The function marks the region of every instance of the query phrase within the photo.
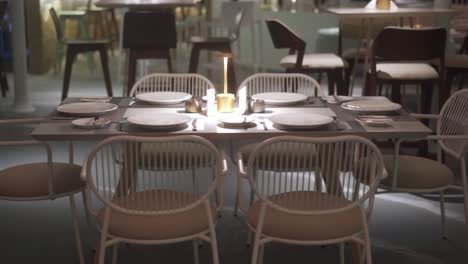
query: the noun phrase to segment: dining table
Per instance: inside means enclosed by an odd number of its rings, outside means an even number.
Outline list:
[[[357,65],[361,47],[365,40],[366,46],[364,54],[364,64],[363,95],[369,96],[376,95],[376,90],[372,87],[368,87],[365,85],[369,67],[370,53],[373,39],[371,33],[371,25],[380,19],[395,19],[395,26],[403,26],[408,25],[411,27],[421,26],[417,23],[417,18],[424,17],[452,17],[461,12],[453,8],[431,7],[398,7],[394,5],[389,9],[378,9],[370,4],[365,7],[335,7],[323,8],[322,11],[339,17],[340,21],[340,31],[338,40],[339,42],[337,46],[342,47],[341,26],[344,19],[360,19],[360,27],[361,27],[358,39],[360,44],[354,58],[354,65]],[[352,94],[355,76],[356,67],[353,67],[350,92]]]

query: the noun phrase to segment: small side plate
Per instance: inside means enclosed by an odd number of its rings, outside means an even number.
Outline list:
[[[107,118],[100,117],[98,118],[81,118],[73,120],[72,123],[75,126],[79,128],[86,129],[97,129],[105,127],[111,123],[111,120]]]
[[[383,126],[387,126],[392,122],[395,120],[391,117],[382,115],[364,115],[356,118],[357,119],[361,121],[370,126],[374,126],[378,127]]]

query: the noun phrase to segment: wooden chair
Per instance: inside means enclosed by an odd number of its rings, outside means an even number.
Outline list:
[[[444,81],[446,30],[442,28],[429,28],[417,29],[409,28],[387,27],[379,33],[374,42],[372,48],[369,79],[365,88],[365,95],[376,95],[377,87],[382,84],[390,84],[392,87],[391,98],[393,102],[401,103],[401,96],[400,89],[403,84],[419,84],[421,87],[421,95],[420,102],[423,112],[430,113],[434,85],[438,85],[439,89],[439,107],[441,107],[445,84]],[[439,69],[435,69],[427,62],[434,59],[439,61]]]
[[[281,22],[277,20],[268,20],[267,18],[266,22],[275,48],[280,49],[289,49],[289,55],[281,59],[280,64],[282,67],[286,68],[286,72],[309,73],[326,73],[328,78],[329,94],[335,94],[334,88],[336,83],[337,89],[337,93],[341,95],[347,95],[348,91],[343,82],[343,73],[345,66],[344,62],[339,56],[330,53],[316,54],[305,54],[306,44],[298,35]]]
[[[40,161],[12,165],[6,168],[0,169],[0,200],[18,201],[36,201],[53,200],[65,197],[69,199],[72,220],[77,252],[80,264],[85,264],[81,242],[77,212],[74,195],[81,192],[85,198],[84,194],[85,182],[80,179],[81,166],[75,165],[70,157],[70,163],[54,162],[51,148],[47,143],[34,140],[17,140],[11,141],[1,140],[0,146],[6,147],[17,146],[18,148],[25,147],[31,148],[35,146],[41,150],[36,157],[40,157]],[[0,125],[4,126],[11,125],[22,125],[42,122],[46,120],[39,118],[27,119],[0,120]],[[32,224],[34,226],[34,220],[32,219]]]
[[[255,235],[251,264],[262,263],[265,245],[270,242],[275,242],[304,245],[317,245],[340,244],[340,261],[344,264],[344,242],[350,241],[358,243],[364,247],[366,263],[371,264],[371,247],[369,237],[368,222],[373,204],[375,192],[384,172],[384,167],[380,151],[373,143],[366,139],[355,136],[345,136],[324,138],[282,136],[265,140],[255,148],[248,159],[247,168],[242,167],[243,162],[239,161],[240,171],[248,179],[256,199],[246,210],[246,220],[249,228]],[[362,158],[368,158],[368,163],[355,163]],[[360,180],[369,180],[370,185],[360,184]],[[351,168],[344,172],[338,171],[343,167]]]
[[[87,183],[89,200],[96,196],[102,206],[98,210],[91,207],[91,211],[99,220],[100,238],[96,263],[104,264],[105,248],[112,246],[114,251],[113,257],[116,264],[117,248],[119,243],[154,244],[167,244],[193,240],[194,263],[198,263],[198,240],[203,240],[211,244],[213,263],[219,264],[215,228],[218,213],[224,204],[222,192],[223,178],[227,174],[226,161],[214,145],[207,140],[197,136],[153,137],[116,136],[100,142],[87,156],[83,173]],[[216,201],[212,203],[210,199],[218,193]],[[113,157],[122,157],[123,163]],[[140,152],[143,147],[149,151]]]
[[[218,51],[224,53],[232,54],[232,49],[231,44],[237,40],[239,36],[240,29],[244,14],[244,10],[241,10],[236,16],[235,27],[230,31],[228,36],[224,37],[220,37],[208,36],[205,37],[201,36],[195,36],[191,38],[192,49],[190,57],[190,61],[189,70],[190,73],[196,73],[198,69],[200,51],[203,50]],[[229,60],[228,67],[228,88],[230,93],[235,93],[236,86],[235,71],[234,61],[233,57]]]
[[[127,49],[127,86],[125,90],[125,95],[129,95],[130,90],[136,79],[136,73],[137,61],[141,59],[163,59],[167,60],[168,73],[173,72],[171,60],[170,49],[177,47],[177,40],[175,24],[175,16],[173,12],[168,12],[164,11],[158,12],[140,12],[134,11],[125,13],[123,32],[123,48]]]
[[[113,95],[111,82],[109,69],[108,54],[107,55],[108,50],[109,40],[69,40],[64,38],[63,33],[59,19],[54,9],[52,7],[49,11],[55,26],[57,40],[61,45],[65,45],[67,49],[67,53],[63,84],[62,94],[61,99],[64,100],[68,95],[73,63],[77,55],[83,53],[95,52],[99,52],[100,55],[103,72],[107,93],[108,97]]]

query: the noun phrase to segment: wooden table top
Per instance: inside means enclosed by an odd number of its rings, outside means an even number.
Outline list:
[[[420,7],[402,8],[385,10],[373,8],[364,8],[335,7],[331,8],[326,8],[322,11],[342,17],[366,18],[379,17],[399,17],[422,16],[453,16],[459,13],[459,10],[446,8],[430,8]]]
[[[263,113],[252,114],[255,121],[246,127],[229,128],[218,122],[218,117],[214,116],[209,117],[202,113],[185,113],[183,105],[165,106],[159,106],[137,103],[129,106],[130,98],[113,98],[112,102],[119,106],[118,110],[102,115],[112,120],[111,124],[105,128],[89,130],[77,128],[72,125],[72,120],[57,120],[60,114],[54,111],[46,122],[40,123],[33,131],[31,135],[34,139],[43,140],[99,140],[117,135],[162,136],[185,135],[198,135],[211,140],[264,139],[281,135],[318,136],[357,135],[368,138],[417,138],[429,135],[432,131],[417,120],[411,117],[403,110],[395,114],[395,121],[386,127],[371,127],[355,119],[357,114],[344,109],[335,104],[328,104],[319,98],[314,98],[305,105],[299,105],[291,107],[267,106],[267,111]],[[269,116],[280,113],[295,113],[295,112],[336,116],[340,125],[332,124],[320,129],[302,130],[289,130],[276,125],[268,120]],[[197,119],[197,131],[193,131],[191,123],[168,130],[155,130],[144,128],[129,124],[123,125],[121,130],[121,122],[126,117],[137,114],[144,114],[157,116],[166,113],[174,113],[186,115],[193,119]],[[79,98],[69,98],[65,103],[78,102]],[[266,120],[268,130],[265,130],[260,121],[262,119]],[[383,97],[372,97],[371,100],[388,100]]]
[[[200,1],[198,0],[99,0],[95,5],[99,7],[114,8],[121,8],[144,9],[167,8],[173,8],[181,6],[190,6],[194,5]]]

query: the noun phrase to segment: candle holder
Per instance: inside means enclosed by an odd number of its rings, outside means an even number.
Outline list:
[[[219,56],[223,58],[224,70],[224,93],[222,93],[218,94],[216,98],[217,100],[217,111],[223,113],[227,113],[234,112],[234,109],[235,95],[227,92],[227,87],[228,75],[227,71],[228,61],[229,58],[233,58],[231,53],[221,53]]]
[[[376,8],[379,9],[385,10],[389,10],[391,6],[391,0],[377,0],[376,3]]]

